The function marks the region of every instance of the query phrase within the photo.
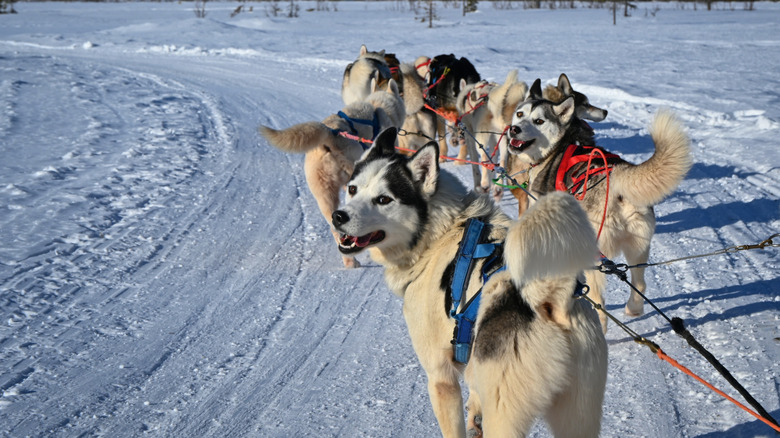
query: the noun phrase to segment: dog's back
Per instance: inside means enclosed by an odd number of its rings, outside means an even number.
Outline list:
[[[555,436],[597,437],[600,429],[601,409],[607,373],[607,347],[594,310],[590,305],[573,297],[578,274],[592,264],[598,251],[595,235],[584,211],[571,196],[561,193],[553,193],[542,198],[511,227],[505,241],[505,258],[508,275],[488,283],[483,291],[477,323],[472,360],[469,364],[482,405],[483,436],[524,436],[538,416],[544,416]]]

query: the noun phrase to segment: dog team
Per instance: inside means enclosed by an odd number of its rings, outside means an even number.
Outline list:
[[[538,79],[529,87],[518,79],[517,71],[510,71],[502,85],[483,81],[470,61],[447,54],[400,64],[394,55],[369,51],[362,45],[358,58],[346,68],[342,84],[343,109],[319,122],[305,122],[285,129],[259,128],[270,144],[288,153],[304,153],[306,181],[332,231],[346,267],[359,267],[355,256],[366,249],[374,261],[383,266],[387,286],[403,300],[403,312],[414,349],[428,379],[428,393],[443,437],[525,437],[536,420],[543,417],[555,437],[598,437],[607,372],[606,318],[580,297],[583,293],[602,306],[606,275],[593,268],[601,256],[612,259],[623,253],[630,266],[647,262],[656,221],[652,207],[674,191],[692,165],[688,136],[670,111],[658,111],[649,130],[656,150],[647,161],[634,165],[596,145],[594,131],[585,121],[601,122],[608,112],[590,104],[587,97],[573,89],[567,75],[543,89]],[[475,186],[470,189],[440,164],[449,157],[447,136],[460,148],[455,163],[471,163]],[[498,177],[514,177],[511,193],[518,199],[519,219],[513,220],[497,206],[504,189],[492,182]],[[624,310],[630,317],[643,314],[643,300],[633,291]],[[643,268],[632,268],[630,281],[644,294],[645,285]],[[470,389],[464,416],[460,377]],[[340,206],[341,189],[346,189],[345,202]]]

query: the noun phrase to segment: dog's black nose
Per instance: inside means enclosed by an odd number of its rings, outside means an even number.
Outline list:
[[[346,212],[341,210],[336,210],[332,215],[332,221],[334,226],[338,226],[342,225],[346,223],[350,220],[349,216]]]
[[[522,132],[520,127],[515,125],[512,125],[510,128],[510,134],[513,135],[517,135],[521,133]]]

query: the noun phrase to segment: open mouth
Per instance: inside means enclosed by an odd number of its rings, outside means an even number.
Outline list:
[[[380,242],[385,238],[385,233],[380,230],[361,236],[353,236],[342,234],[339,241],[339,249],[341,253],[346,254],[354,253],[360,251],[366,247]]]
[[[524,141],[516,139],[510,139],[509,148],[510,152],[517,153],[522,152],[532,145],[536,139],[531,139],[527,141]]]

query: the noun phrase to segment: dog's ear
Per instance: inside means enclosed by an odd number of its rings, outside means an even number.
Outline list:
[[[399,92],[398,85],[394,79],[391,79],[388,81],[387,92],[391,94],[396,95],[400,94]]]
[[[554,106],[553,109],[555,113],[560,119],[563,124],[568,124],[574,114],[575,105],[574,104],[574,97],[570,96],[563,101],[559,104]]]
[[[373,143],[373,145],[369,150],[366,160],[373,158],[378,158],[382,156],[392,155],[395,154],[395,147],[398,130],[394,127],[389,127],[378,134]]]
[[[467,83],[465,79],[461,78],[461,79],[459,82],[459,86],[458,91],[463,90],[467,87],[468,84]]]
[[[372,77],[371,79],[370,88],[370,92],[373,93],[376,91],[377,87],[377,79],[376,77]]]
[[[573,95],[573,90],[570,82],[568,78],[564,72],[559,76],[557,88],[566,96],[569,96]]]
[[[541,81],[538,77],[534,82],[529,90],[529,99],[535,100],[539,100],[543,98],[542,96]]]
[[[430,142],[421,148],[409,159],[408,166],[412,174],[413,181],[421,188],[421,192],[428,200],[436,192],[439,172],[439,151],[437,142]]]
[[[367,49],[366,45],[361,45],[359,56],[363,56],[364,55],[368,52]]]

